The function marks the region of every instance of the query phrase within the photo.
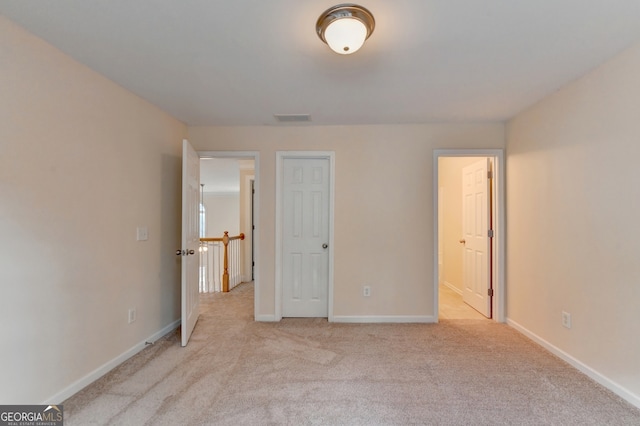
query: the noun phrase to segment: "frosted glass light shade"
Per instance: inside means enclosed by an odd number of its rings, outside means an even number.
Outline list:
[[[337,53],[344,55],[353,53],[360,49],[364,43],[373,32],[375,25],[375,20],[370,11],[363,7],[353,4],[341,4],[328,9],[320,15],[316,23],[316,30],[318,37]]]
[[[344,18],[332,22],[326,29],[324,35],[326,41],[330,48],[337,53],[342,54],[350,54],[355,52],[361,48],[365,41],[367,36],[367,29],[363,23],[356,19],[348,18]]]

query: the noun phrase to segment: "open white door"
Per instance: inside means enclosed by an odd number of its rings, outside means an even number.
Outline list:
[[[464,271],[463,276],[464,285],[463,301],[487,317],[491,318],[491,272],[490,268],[491,262],[491,240],[490,235],[491,231],[489,159],[483,158],[473,164],[463,168],[463,238],[464,248],[463,267]]]
[[[187,140],[183,140],[182,179],[182,232],[180,253],[182,257],[181,266],[181,293],[182,297],[181,312],[181,345],[186,346],[199,316],[199,254],[199,191],[200,187],[199,156]]]

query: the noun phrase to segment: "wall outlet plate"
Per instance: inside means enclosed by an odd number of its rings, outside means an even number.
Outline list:
[[[136,309],[134,308],[130,308],[128,311],[128,323],[130,324],[136,321]]]
[[[137,241],[144,241],[148,240],[148,228],[146,227],[137,227],[137,231],[136,235],[137,237]]]
[[[562,324],[565,328],[570,329],[571,327],[571,314],[567,312],[563,311],[562,312]]]
[[[363,286],[363,296],[366,297],[370,297],[371,295],[371,287],[369,286]]]

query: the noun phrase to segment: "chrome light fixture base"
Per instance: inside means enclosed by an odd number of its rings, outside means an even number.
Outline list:
[[[364,7],[354,4],[346,3],[348,4],[341,4],[331,7],[321,14],[316,23],[316,31],[320,39],[328,45],[337,53],[344,54],[351,54],[358,50],[362,45],[366,39],[368,39],[373,32],[375,27],[375,20],[371,12]],[[343,43],[336,45],[336,41],[327,39],[327,31],[330,26],[342,20],[347,20],[359,22],[365,31],[364,38],[352,45],[348,42]]]

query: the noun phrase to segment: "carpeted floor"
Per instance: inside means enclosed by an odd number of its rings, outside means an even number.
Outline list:
[[[640,411],[507,326],[484,320],[443,320],[438,324],[338,324],[319,319],[285,319],[278,323],[257,323],[253,321],[253,284],[242,284],[230,293],[202,296],[201,316],[187,348],[180,347],[178,332],[167,335],[99,380],[64,402],[65,425],[403,425],[416,424],[439,425],[640,425]]]

